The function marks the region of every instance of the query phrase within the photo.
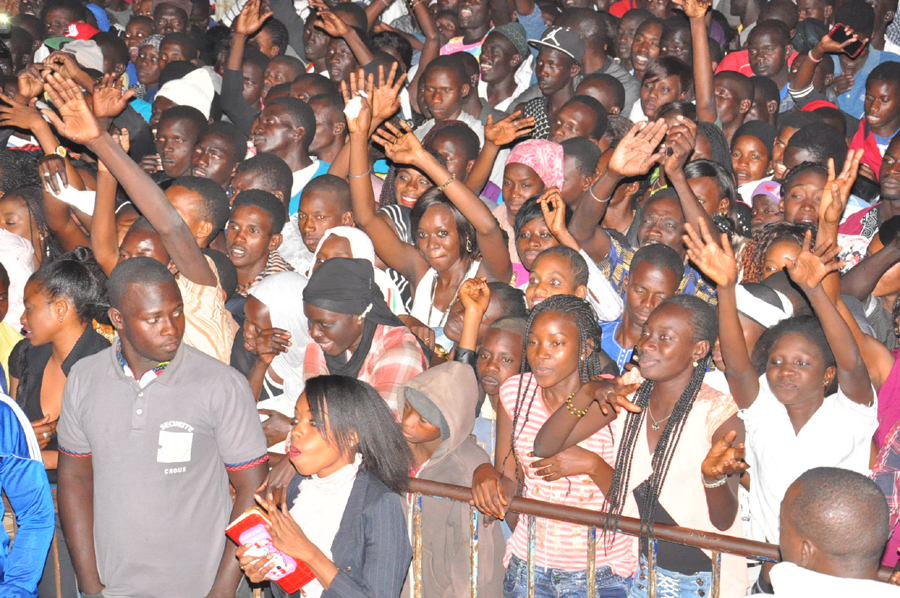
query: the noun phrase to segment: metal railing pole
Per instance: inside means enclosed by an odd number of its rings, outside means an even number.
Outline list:
[[[536,579],[535,562],[536,530],[536,517],[529,515],[528,520],[527,553],[527,598],[535,598],[535,577]]]
[[[472,506],[470,517],[470,590],[471,598],[477,598],[478,594],[478,532],[479,512],[476,507]]]
[[[587,579],[587,598],[596,598],[596,544],[597,536],[596,527],[592,526],[587,529],[587,567],[586,571]]]
[[[413,511],[413,550],[414,598],[422,598],[423,594],[422,581],[422,494],[418,492],[414,494],[412,507]]]

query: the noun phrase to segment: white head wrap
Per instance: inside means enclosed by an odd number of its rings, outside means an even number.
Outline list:
[[[209,73],[204,68],[198,68],[179,79],[169,81],[160,88],[156,97],[165,97],[177,105],[190,106],[197,109],[208,119],[210,115],[211,106],[215,92],[213,81]]]
[[[776,290],[772,289],[781,303],[780,307],[773,305],[766,301],[755,296],[742,285],[738,285],[736,289],[737,308],[740,313],[755,321],[766,328],[770,328],[793,315],[793,306],[787,296]]]

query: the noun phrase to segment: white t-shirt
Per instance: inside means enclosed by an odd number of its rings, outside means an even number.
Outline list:
[[[780,512],[781,502],[789,486],[804,472],[817,467],[840,467],[868,475],[872,437],[877,427],[877,402],[873,388],[873,405],[866,406],[853,402],[840,391],[825,398],[823,403],[797,435],[794,431],[787,410],[772,392],[764,374],[759,378],[760,392],[752,407],[738,412],[746,427],[746,460],[750,466],[751,483],[750,496],[750,509],[755,529],[761,530],[765,537],[753,538],[777,544],[779,540]]]
[[[776,598],[846,598],[850,597],[881,598],[900,598],[900,587],[872,580],[844,578],[836,577],[802,568],[791,562],[783,562],[775,565],[770,574]],[[769,598],[769,594],[753,594],[754,596]]]

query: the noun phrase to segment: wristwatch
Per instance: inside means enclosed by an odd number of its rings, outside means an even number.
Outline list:
[[[59,144],[54,151],[55,154],[63,158],[67,157],[68,151],[64,146],[60,145]]]

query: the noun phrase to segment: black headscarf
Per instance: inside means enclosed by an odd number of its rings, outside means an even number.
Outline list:
[[[365,317],[365,325],[359,346],[348,361],[344,355],[334,356],[324,353],[329,374],[357,377],[370,350],[375,331],[378,325],[393,326],[403,326],[402,321],[391,312],[384,300],[382,292],[375,282],[373,265],[367,259],[331,258],[322,263],[313,273],[303,293],[303,301],[321,309],[331,312]]]

